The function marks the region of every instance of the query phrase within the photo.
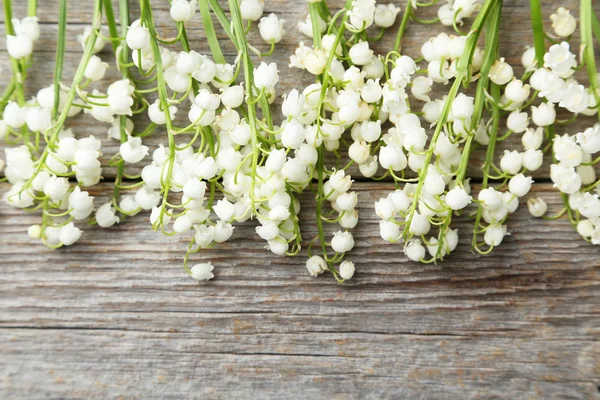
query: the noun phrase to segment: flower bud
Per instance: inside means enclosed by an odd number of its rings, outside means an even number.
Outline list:
[[[485,208],[493,211],[497,209],[502,206],[503,202],[502,198],[499,193],[495,189],[490,187],[482,190],[479,192],[478,199],[483,205]]]
[[[355,264],[352,262],[347,260],[342,262],[339,268],[339,273],[341,277],[345,280],[348,280],[352,278],[355,272]]]
[[[281,141],[283,146],[287,148],[293,149],[297,149],[304,141],[306,137],[306,133],[303,125],[293,118],[289,123],[285,124],[283,130],[281,134]]]
[[[32,107],[27,110],[25,121],[28,127],[31,131],[38,132],[45,132],[52,124],[52,115],[51,110],[47,109],[43,109],[38,107]]]
[[[33,50],[33,42],[29,37],[25,36],[16,36],[8,35],[6,38],[6,42],[7,50],[9,54],[12,58],[19,59],[25,58],[30,56]]]
[[[574,32],[577,26],[577,21],[575,17],[571,15],[570,11],[560,6],[557,11],[550,16],[552,23],[552,27],[556,35],[560,37],[567,37],[571,36]]]
[[[426,216],[415,212],[410,222],[409,229],[410,233],[417,236],[425,235],[429,232],[430,228],[430,222]]]
[[[578,174],[581,178],[582,184],[584,185],[588,185],[594,183],[596,180],[596,173],[593,165],[581,165],[576,168],[577,175]]]
[[[522,174],[517,174],[509,180],[509,186],[508,184],[509,192],[519,197],[523,197],[530,191],[533,180],[531,177],[526,177]]]
[[[28,236],[32,239],[40,239],[42,234],[41,227],[40,225],[31,225],[28,229]]]
[[[446,3],[441,6],[438,10],[437,15],[442,25],[447,26],[452,26],[456,19],[456,23],[461,22],[460,13],[456,14],[453,7],[451,3]]]
[[[364,163],[368,158],[370,154],[370,146],[363,140],[359,141],[355,141],[349,146],[348,150],[348,154],[351,159],[358,164]]]
[[[354,241],[353,237],[351,233],[347,231],[343,232],[338,230],[334,235],[331,241],[331,246],[334,251],[338,253],[344,253],[350,251],[354,246]]]
[[[221,101],[225,107],[231,108],[235,108],[239,107],[242,103],[244,99],[244,88],[240,85],[233,85],[235,86],[230,86],[226,88],[222,89],[221,97]]]
[[[170,15],[173,20],[177,22],[183,22],[191,20],[195,14],[196,9],[195,6],[195,1],[181,0],[172,0],[170,10]]]
[[[543,152],[540,150],[529,149],[521,154],[523,167],[530,171],[535,171],[541,167],[543,163]]]
[[[381,220],[379,225],[379,229],[381,238],[389,242],[393,242],[399,239],[401,235],[399,226],[392,221]]]
[[[593,223],[589,220],[580,220],[578,224],[577,225],[577,231],[582,237],[587,238],[592,236],[594,232],[595,228]]]
[[[327,271],[328,267],[327,262],[321,257],[316,255],[309,258],[306,262],[306,267],[310,275],[311,276],[315,277],[321,274],[326,271]]]
[[[527,46],[526,49],[521,58],[521,62],[523,66],[524,66],[526,71],[531,71],[536,68],[537,62],[535,54],[535,49],[536,48]]]
[[[211,280],[214,276],[213,272],[214,268],[211,263],[201,263],[199,264],[195,264],[190,270],[190,274],[192,278],[198,281],[205,280]]]
[[[580,189],[582,184],[581,177],[575,170],[573,167],[566,167],[562,165],[558,164],[551,164],[550,177],[554,184],[554,187],[558,188],[562,192],[567,194],[571,194],[576,192]]]
[[[93,55],[90,59],[83,75],[88,79],[92,81],[97,81],[101,80],[104,76],[107,69],[109,65],[108,63],[104,62],[97,56]]]
[[[522,166],[522,161],[521,154],[515,150],[511,151],[505,150],[503,155],[500,161],[500,167],[502,171],[512,175],[517,174],[520,170]]]
[[[240,9],[241,16],[243,20],[255,21],[259,20],[263,13],[264,7],[264,0],[242,0],[239,5]]]
[[[539,198],[530,198],[527,202],[528,209],[531,215],[535,217],[540,217],[544,215],[547,211],[547,205],[543,199]]]
[[[530,93],[530,85],[524,83],[518,79],[514,79],[508,83],[505,89],[505,94],[508,99],[512,102],[517,104],[521,104],[526,101],[529,97]]]
[[[55,176],[51,176],[44,185],[43,189],[45,194],[50,197],[51,200],[56,201],[60,201],[63,199],[69,188],[69,181],[65,178],[60,178]]]
[[[427,122],[432,123],[436,122],[440,119],[441,112],[443,105],[443,101],[439,100],[435,100],[428,102],[424,105],[422,110],[424,114],[424,118]]]
[[[343,211],[352,211],[356,207],[357,203],[357,192],[347,192],[341,194],[336,198],[335,202],[338,208]]]
[[[394,171],[400,171],[406,168],[407,164],[407,159],[402,149],[397,148],[393,146],[382,146],[380,149],[379,159],[381,166],[385,169],[391,169]]]
[[[105,204],[98,208],[95,215],[96,221],[100,227],[106,228],[111,226],[119,222],[119,218],[115,214],[115,210],[110,202]]]
[[[489,77],[494,83],[498,85],[502,85],[506,84],[511,81],[514,76],[513,67],[506,63],[504,58],[499,58],[492,66],[489,73]]]
[[[388,5],[381,4],[377,4],[375,9],[374,18],[374,24],[382,28],[388,28],[392,26],[395,22],[397,16],[401,9],[393,4],[386,4]]]
[[[142,160],[149,152],[149,148],[142,144],[142,140],[141,137],[132,137],[130,136],[126,142],[122,144],[119,149],[120,154],[123,160],[128,163],[136,163]]]
[[[504,225],[492,225],[487,228],[484,235],[484,239],[485,243],[489,246],[497,246],[501,244],[505,235],[507,235],[507,227]]]
[[[520,112],[516,110],[509,114],[507,121],[507,126],[510,131],[517,133],[523,133],[527,128],[529,123],[528,120],[528,114],[525,112]]]
[[[360,171],[363,176],[368,178],[374,176],[377,171],[378,167],[378,157],[376,156],[369,156],[365,162],[359,165],[359,169]]]
[[[18,103],[9,101],[5,108],[4,113],[4,122],[7,126],[15,129],[19,129],[25,124],[28,112],[27,108],[23,107],[21,108]]]
[[[273,89],[279,80],[279,76],[276,63],[267,64],[263,62],[258,67],[254,69],[254,83],[258,90],[262,89],[269,90]]]
[[[464,95],[463,93],[460,93],[455,99],[452,105],[452,113],[455,118],[460,119],[469,119],[473,115],[474,109],[474,100],[472,97]]]
[[[577,142],[584,151],[591,154],[597,153],[600,149],[600,124],[596,123],[593,127],[587,129],[583,132],[576,134]]]
[[[426,102],[430,102],[431,98],[427,95],[431,90],[433,84],[433,80],[429,77],[419,76],[413,80],[411,90],[412,95],[417,99]]]
[[[465,190],[465,189],[459,186],[455,186],[454,188],[447,193],[445,199],[448,206],[453,210],[460,210],[464,208],[472,202],[472,198]]]
[[[365,41],[356,44],[350,48],[349,53],[350,58],[353,64],[358,65],[364,65],[368,63],[372,60],[374,52],[369,47],[369,43]]]
[[[527,150],[531,149],[536,150],[540,148],[544,138],[543,133],[543,128],[528,128],[523,135],[521,140],[524,147]]]
[[[148,116],[152,122],[158,125],[164,125],[166,122],[166,113],[161,109],[160,100],[156,98],[155,102],[150,105],[148,109]],[[173,119],[177,111],[177,106],[169,106],[169,112],[171,121]]]
[[[150,221],[153,226],[157,224],[160,226],[166,227],[170,223],[171,219],[171,210],[162,209],[162,207],[152,207],[150,218]]]
[[[410,240],[404,248],[404,252],[407,257],[411,260],[417,262],[421,261],[425,256],[425,249],[420,240]]]
[[[133,50],[140,50],[147,49],[150,44],[150,34],[147,28],[142,26],[141,25],[141,21],[137,20],[132,23],[127,32],[126,37],[126,42],[128,47]]]
[[[284,26],[285,20],[278,18],[273,12],[267,17],[261,18],[258,25],[260,34],[263,40],[268,43],[276,43],[280,42],[282,38],[285,33]]]
[[[77,241],[81,236],[82,232],[79,228],[75,227],[73,222],[70,222],[64,226],[60,228],[59,236],[59,240],[63,245],[67,246],[71,245]]]

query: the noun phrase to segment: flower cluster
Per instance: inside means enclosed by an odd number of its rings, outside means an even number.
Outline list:
[[[562,7],[550,16],[554,35],[544,32],[539,0],[531,0],[535,47],[526,48],[521,60],[526,73],[521,77],[499,52],[502,1],[454,0],[442,3],[434,20],[419,20],[418,9],[438,3],[411,1],[403,13],[395,4],[378,4],[373,0],[352,0],[335,13],[324,1],[308,1],[309,14],[295,26],[305,38],[290,56],[289,68],[305,71],[315,83],[279,94],[280,66],[267,60],[286,33],[286,21],[274,14],[264,15],[264,0],[228,0],[228,15],[217,1],[172,0],[168,10],[177,35],[167,38],[157,29],[150,0],[139,0],[141,13],[132,23],[127,1],[119,3],[120,27],[109,2],[94,0],[93,21],[77,38],[84,52],[70,83],[63,81],[67,1],[61,0],[56,66],[53,82],[26,101],[23,86],[40,31],[33,4],[24,19],[12,18],[11,0],[5,0],[7,47],[13,74],[0,105],[0,133],[9,145],[0,166],[11,188],[2,196],[9,205],[30,211],[41,210],[41,223],[30,226],[28,234],[52,248],[71,245],[82,236],[79,222],[107,228],[145,210],[154,230],[190,238],[183,265],[194,280],[212,280],[215,268],[209,261],[188,266],[195,253],[231,239],[236,224],[256,220],[255,231],[274,255],[295,255],[307,246],[306,270],[313,277],[329,271],[339,283],[353,278],[356,266],[347,256],[355,246],[353,231],[358,225],[358,192],[353,189],[353,176],[394,182],[395,189],[373,203],[382,240],[401,244],[408,260],[437,263],[458,247],[459,237],[453,218],[473,209],[472,249],[484,254],[501,244],[509,231],[507,221],[533,186],[532,173],[541,168],[546,150],[554,155],[549,176],[564,198],[564,211],[582,238],[600,245],[600,187],[594,166],[600,161],[600,122],[579,133],[555,134],[555,125],[568,125],[580,116],[599,116],[600,94],[594,51],[594,23],[590,0],[581,0],[581,63],[572,50],[577,19]],[[404,54],[400,46],[409,20],[452,27],[455,34],[440,33],[423,42],[419,60]],[[97,123],[106,125],[108,139],[118,141],[117,154],[103,154],[100,139],[67,129],[67,121],[81,112]],[[299,220],[301,194],[310,191],[315,198],[316,236],[303,238]],[[97,205],[87,188],[99,184],[106,166],[115,171],[113,197]],[[200,13],[209,52],[199,53],[191,48],[185,27]],[[400,17],[393,50],[378,55],[376,42]],[[215,16],[237,52],[235,59],[226,60],[211,16]],[[112,48],[120,78],[107,82],[108,64],[99,53],[108,43]],[[547,206],[543,199],[528,198],[527,205],[532,215],[546,218]],[[468,176],[476,146],[486,150],[479,175]],[[515,134],[523,148],[499,151],[496,146]],[[156,148],[149,148],[148,135],[160,135],[165,140]],[[585,67],[589,77],[585,86],[575,79],[576,72]],[[248,31],[256,28],[262,43],[249,43]],[[136,116],[146,114],[150,122],[141,128]],[[434,96],[434,85],[443,88],[445,96]],[[482,179],[472,194],[471,178]],[[282,98],[280,112],[275,110],[278,97]]]
[[[582,2],[582,50],[581,55],[582,67],[586,67],[590,85],[586,87],[573,78],[579,67],[576,55],[570,51],[569,39],[577,27],[577,22],[567,9],[560,8],[551,16],[552,26],[556,35],[567,40],[551,46],[543,56],[543,68],[534,69],[530,79],[531,86],[537,91],[544,102],[537,107],[532,107],[532,118],[538,126],[543,126],[552,138],[552,151],[554,162],[551,166],[550,175],[553,184],[563,195],[565,207],[555,218],[567,212],[572,225],[583,238],[593,244],[600,244],[600,203],[595,165],[600,161],[596,154],[600,151],[600,122],[576,134],[553,135],[552,123],[562,123],[567,124],[575,120],[579,115],[599,117],[600,95],[597,72],[596,72],[590,22],[584,6],[588,3]],[[531,214],[538,217],[544,216],[548,208],[542,199],[531,199],[528,204]],[[557,120],[555,106],[574,114],[570,119],[563,121]]]

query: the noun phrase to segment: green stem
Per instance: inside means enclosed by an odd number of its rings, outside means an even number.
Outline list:
[[[316,199],[316,219],[318,230],[320,243],[325,260],[329,262],[327,252],[327,247],[324,233],[322,216],[322,209],[324,198],[323,194],[324,190],[324,160],[323,143],[318,148],[317,173],[318,183],[318,187]],[[329,79],[330,75],[329,70],[335,56],[335,51],[331,51],[328,57],[324,72],[320,77],[321,81],[321,88],[320,99],[317,111],[317,128],[320,132],[320,126],[324,101],[327,92]],[[345,30],[345,24],[348,17],[347,13],[344,13],[344,16],[340,24],[340,28],[337,30],[335,39],[331,49],[336,49],[339,43],[342,41]],[[316,19],[312,15],[319,11],[315,8],[310,8],[311,18]],[[320,43],[320,33],[317,40],[313,36],[313,42],[316,48],[318,43]],[[351,0],[346,1],[346,8],[351,7]]]
[[[485,44],[486,52],[484,60],[480,72],[480,77],[477,86],[474,107],[474,112],[471,120],[470,133],[465,143],[459,170],[457,177],[457,182],[462,182],[465,178],[468,160],[470,155],[474,134],[481,120],[486,100],[485,91],[489,83],[489,73],[493,64],[498,57],[499,51],[499,38],[501,15],[503,3],[499,0],[498,5],[494,10],[490,16],[490,20],[486,28],[486,40]]]
[[[468,36],[464,51],[459,61],[458,70],[454,82],[449,91],[443,107],[441,115],[438,122],[425,157],[423,169],[419,173],[419,181],[414,195],[412,204],[407,214],[406,222],[403,232],[403,236],[406,243],[413,235],[408,233],[410,225],[420,199],[420,196],[431,160],[436,143],[439,136],[446,124],[452,103],[456,97],[463,80],[468,76],[471,61],[482,29],[492,8],[503,0],[488,0],[483,6],[477,16],[472,26],[470,35]]]
[[[591,15],[593,15],[593,22],[592,20],[594,34],[596,38],[596,40],[600,45],[600,21],[597,14],[595,12]]]
[[[319,29],[321,20],[319,13],[319,3],[309,2],[309,12],[310,14],[313,37],[313,43],[315,48],[321,48],[321,34]]]
[[[500,109],[497,107],[492,107],[492,125],[489,137],[489,142],[487,147],[486,156],[483,167],[482,166],[483,175],[481,189],[485,189],[488,187],[489,173],[491,166],[492,168],[497,139],[500,117]],[[479,204],[476,214],[472,244],[473,248],[477,249],[477,231],[480,225],[483,209]],[[501,97],[500,89],[498,85],[492,83],[491,93],[495,101],[499,101]]]
[[[581,0],[580,11],[580,20],[581,42],[584,47],[583,52],[583,58],[586,65],[591,88],[595,98],[597,111],[600,111],[600,94],[598,94],[598,81],[596,64],[594,51],[593,32],[593,22],[595,13],[592,4],[592,0]],[[596,113],[600,121],[600,112]]]
[[[12,96],[14,94],[17,83],[15,77],[13,76],[10,80],[7,86],[4,91],[2,96],[0,99],[0,118],[1,116],[2,118],[4,109],[8,101]]]
[[[216,63],[221,64],[225,64],[225,59],[222,53],[216,34],[210,13],[210,9],[209,5],[208,0],[198,0],[199,9],[201,14],[203,24],[206,38],[208,42],[210,48],[214,59]]]
[[[28,3],[27,15],[31,17],[36,16],[37,10],[37,0],[29,0]]]
[[[115,38],[119,38],[119,35],[117,27],[111,0],[104,0],[104,10],[108,28],[110,36],[110,40],[115,56],[117,55],[117,51],[119,44],[118,40],[112,40]],[[121,44],[126,43],[124,40],[121,40]],[[123,51],[127,51],[126,47]],[[122,10],[119,11],[122,12]]]
[[[538,68],[542,67],[544,63],[543,59],[545,51],[545,38],[543,20],[542,12],[541,7],[540,0],[530,0],[530,7],[532,27],[534,37],[534,41],[535,53]]]
[[[159,47],[156,39],[157,35],[151,8],[150,0],[140,0],[140,6],[142,13],[142,21],[147,27],[151,36],[150,45],[155,59],[155,63],[159,100],[162,110],[165,110],[165,122],[168,138],[169,153],[166,180],[163,181],[163,200],[161,204],[160,214],[156,224],[153,228],[156,229],[162,227],[164,213],[166,212],[166,207],[171,185],[171,180],[175,159],[175,142],[173,132],[173,125],[169,111],[169,97],[167,93],[161,56]],[[163,175],[161,174],[161,180]]]
[[[129,79],[129,69],[125,66],[129,61],[129,51],[127,45],[126,40],[122,39],[120,43],[121,48],[121,52],[118,51],[119,43],[113,40],[111,42],[115,56],[122,58],[116,62],[121,65],[120,71],[123,79]],[[113,203],[118,210],[117,200],[119,197],[125,172],[125,163],[123,159],[119,159],[117,166],[117,172],[115,180],[115,185],[113,191]],[[113,39],[119,37],[118,31],[111,0],[104,0],[107,24],[109,28],[110,35]],[[119,0],[119,9],[121,32],[123,39],[126,35],[130,20],[128,0]],[[122,144],[128,140],[126,129],[127,117],[123,115],[119,117],[120,141]]]
[[[399,53],[401,52],[401,42],[404,32],[413,13],[412,0],[408,0],[402,20],[398,31],[396,37],[394,44],[393,50]]]
[[[68,0],[60,0],[59,9],[59,17],[58,34],[56,56],[54,76],[54,101],[52,113],[53,120],[57,117],[59,111],[60,97],[60,90],[61,92],[60,84],[62,80],[65,50],[67,17],[67,6]]]
[[[248,46],[241,14],[237,0],[229,0],[230,11],[233,24],[233,28],[234,37],[237,42],[237,47],[241,54],[244,70],[247,98],[247,121],[250,127],[252,134],[251,142],[252,148],[251,186],[249,195],[251,212],[255,213],[255,195],[256,173],[260,151],[259,146],[259,136],[256,124],[257,115],[255,107],[253,73],[253,65],[248,50]]]
[[[215,14],[220,23],[232,41],[235,42],[235,40],[232,34],[233,32],[231,28],[231,23],[229,19],[222,8],[217,0],[208,0],[212,10]]]
[[[317,176],[318,174],[318,192],[316,198],[316,220],[318,229],[319,239],[322,250],[323,257],[327,260],[328,258],[327,253],[327,249],[324,231],[323,226],[323,221],[321,217],[322,213],[323,199],[322,192],[323,194],[324,175],[323,177],[324,169],[324,162],[323,145],[318,147]]]

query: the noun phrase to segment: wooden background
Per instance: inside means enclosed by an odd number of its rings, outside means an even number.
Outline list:
[[[27,237],[27,226],[38,222],[39,217],[0,204],[0,398],[284,398],[390,398],[459,399],[600,398],[600,249],[583,242],[564,219],[549,223],[530,217],[524,204],[508,221],[510,236],[489,256],[473,255],[469,247],[471,224],[466,218],[459,222],[462,240],[458,250],[437,266],[407,262],[399,245],[386,244],[380,237],[372,203],[391,189],[391,183],[358,182],[360,222],[355,230],[356,246],[349,257],[358,265],[354,279],[340,286],[330,277],[309,278],[304,268],[305,252],[294,258],[276,258],[263,250],[264,242],[255,236],[252,221],[237,227],[232,241],[196,256],[195,260],[211,260],[216,267],[214,281],[198,284],[186,275],[181,264],[188,238],[169,238],[151,231],[146,213],[109,229],[87,229],[79,244],[54,252]],[[310,83],[310,76],[287,68],[288,58],[300,39],[295,25],[307,12],[305,1],[267,1],[265,12],[275,12],[287,20],[287,35],[276,51],[281,77],[279,92]],[[57,0],[39,1],[42,37],[36,45],[35,63],[26,85],[30,95],[51,82],[57,27]],[[517,65],[525,45],[532,43],[526,0],[505,0],[502,55]],[[90,18],[92,0],[83,0],[69,4],[68,50],[65,77],[70,79],[82,51],[74,40]],[[103,139],[104,161],[110,158],[119,146],[105,138],[107,127],[83,116],[68,122],[79,137],[93,134]],[[411,24],[405,36],[404,52],[417,56],[422,42],[442,27]],[[548,183],[548,163],[534,175],[537,182],[532,194],[545,198],[553,211],[560,209],[560,198]],[[305,238],[315,233],[312,195],[302,196],[302,216]],[[208,52],[198,14],[187,29],[194,49]],[[167,2],[156,2],[155,16],[166,35],[170,31]],[[546,18],[559,4],[578,12],[577,0],[543,1]],[[477,182],[483,150],[477,149],[468,172]],[[10,73],[3,39],[0,84],[5,85]],[[92,190],[101,199],[112,192],[109,182]],[[582,119],[566,131],[572,133],[592,124],[594,119]],[[396,25],[376,47],[382,50],[389,48]],[[25,15],[25,1],[15,1],[15,16]],[[434,17],[437,7],[417,11],[420,18]],[[520,148],[517,136],[502,144],[501,148]],[[154,147],[164,139],[156,135],[146,142]],[[105,169],[105,181],[110,182],[115,171]],[[113,69],[106,82],[118,77]],[[7,190],[8,184],[0,184],[0,194]],[[255,31],[251,36],[255,44],[260,42]],[[111,58],[108,45],[102,58]]]

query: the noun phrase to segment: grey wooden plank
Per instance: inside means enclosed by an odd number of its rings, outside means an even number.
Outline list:
[[[199,254],[195,260],[211,260],[216,266],[216,280],[199,285],[186,276],[180,264],[185,246],[184,239],[167,238],[150,230],[146,215],[138,215],[116,228],[87,230],[79,244],[59,251],[46,250],[26,236],[25,229],[37,217],[0,206],[0,310],[1,391],[36,397],[104,397],[147,398],[147,388],[152,387],[156,397],[173,398],[192,393],[209,398],[274,398],[283,396],[321,398],[594,398],[599,378],[600,270],[597,248],[582,241],[565,220],[549,222],[531,218],[523,206],[509,220],[510,237],[488,257],[473,255],[468,248],[469,221],[462,217],[458,225],[465,240],[442,265],[428,266],[405,261],[399,245],[386,244],[378,236],[377,217],[373,214],[372,201],[389,189],[389,185],[357,183],[361,221],[355,232],[357,246],[349,256],[357,265],[357,275],[346,285],[337,285],[330,277],[310,278],[304,270],[305,253],[292,259],[268,255],[254,234],[252,221],[237,227],[232,242]],[[315,230],[311,195],[302,196],[302,220],[307,239]],[[560,207],[560,199],[548,185],[538,185],[534,194],[544,197],[554,211]]]
[[[529,217],[523,204],[509,221],[510,237],[488,258],[472,254],[468,246],[470,222],[460,220],[461,245],[442,265],[428,266],[405,261],[400,246],[381,241],[371,205],[390,185],[358,183],[361,221],[355,232],[357,246],[350,256],[357,264],[357,274],[347,285],[337,285],[329,277],[311,278],[304,271],[305,252],[294,258],[278,258],[265,252],[251,222],[238,226],[233,241],[198,255],[197,260],[211,260],[217,265],[215,281],[198,285],[186,276],[180,264],[187,241],[151,232],[146,213],[108,230],[88,229],[79,244],[54,252],[27,238],[26,228],[39,218],[0,204],[0,392],[1,398],[195,397],[202,398],[425,398],[429,399],[498,398],[597,398],[600,381],[600,264],[597,247],[584,243],[565,220],[546,222]],[[40,2],[43,37],[39,52],[27,86],[30,94],[51,79],[57,0]],[[532,42],[525,16],[527,1],[506,0],[502,54],[516,64],[524,44]],[[265,9],[284,15],[291,33],[278,48],[276,57],[283,65],[297,42],[295,23],[304,16],[306,5],[295,7],[284,1],[272,1]],[[413,56],[431,32],[431,26],[410,25],[405,50]],[[70,122],[78,134],[104,136],[107,128],[82,117]],[[66,77],[72,76],[80,52],[73,41],[82,25],[69,30]],[[302,221],[306,238],[315,233],[311,195],[302,196]],[[90,2],[70,2],[69,21],[83,25],[89,20]],[[282,91],[293,87],[289,82],[309,83],[310,77],[282,68]],[[549,185],[535,185],[535,195],[542,195],[556,211],[561,201]],[[206,50],[198,20],[190,28],[193,47]],[[483,152],[476,150],[469,174],[476,177]],[[105,161],[119,148],[108,140],[103,143]],[[565,128],[571,133],[593,122],[589,119]],[[0,82],[4,82],[9,62],[2,56]],[[161,3],[156,20],[166,21],[166,3]],[[516,148],[518,140],[511,138],[499,148]],[[95,189],[99,198],[110,189],[108,183]],[[547,166],[535,174],[539,181],[548,177]],[[559,4],[576,9],[577,0],[565,0]],[[545,1],[546,14],[560,2]],[[384,50],[392,40],[388,34],[379,46]],[[152,137],[147,143],[154,147],[162,140]],[[16,2],[15,9],[22,14],[24,2]],[[436,11],[432,8],[421,15],[428,18]],[[109,181],[115,172],[107,170],[105,176]],[[8,187],[1,183],[0,194]]]

